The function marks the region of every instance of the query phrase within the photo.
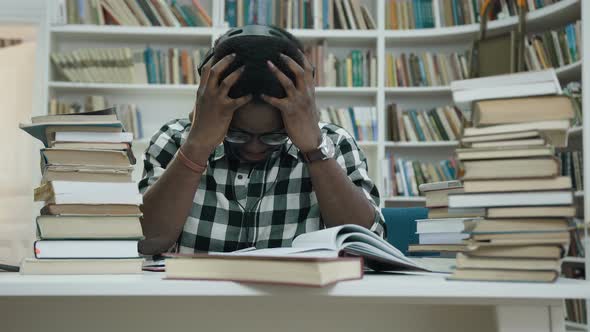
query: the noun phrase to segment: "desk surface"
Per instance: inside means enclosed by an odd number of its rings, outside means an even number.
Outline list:
[[[446,280],[439,275],[366,275],[362,280],[342,282],[330,287],[318,288],[279,286],[226,282],[183,280],[163,280],[164,273],[146,272],[140,275],[72,276],[24,276],[17,273],[0,273],[0,296],[194,296],[198,297],[213,296],[308,296],[341,297],[394,298],[441,300],[501,299],[506,300],[553,300],[567,298],[590,298],[590,283],[582,280],[560,279],[554,284],[532,283],[468,282]]]

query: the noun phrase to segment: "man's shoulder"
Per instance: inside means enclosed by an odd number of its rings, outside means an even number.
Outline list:
[[[175,119],[171,120],[166,123],[161,127],[160,132],[165,132],[171,134],[178,133],[182,133],[190,129],[191,123],[188,118],[181,118],[179,119]]]
[[[354,137],[347,131],[343,128],[339,126],[332,123],[328,123],[320,122],[320,128],[322,132],[328,135],[332,139],[335,144],[339,144],[344,141],[355,141]]]

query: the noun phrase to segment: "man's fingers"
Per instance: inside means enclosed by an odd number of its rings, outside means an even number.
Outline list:
[[[208,61],[203,65],[201,72],[201,78],[200,80],[201,84],[206,84],[206,83],[208,80],[209,75],[210,71],[212,65],[213,57],[210,57]]]
[[[244,71],[245,66],[241,66],[243,67],[238,68],[224,79],[219,86],[220,90],[219,92],[221,96],[227,96],[231,88],[237,81],[240,77],[241,75]]]
[[[219,83],[219,79],[220,75],[224,72],[235,59],[235,52],[224,57],[211,67],[208,78],[207,83],[207,88],[216,89]]]
[[[245,105],[251,101],[253,97],[252,95],[247,95],[235,99],[231,99],[232,107],[233,110],[235,110],[244,105]]]
[[[305,72],[303,68],[294,60],[290,57],[286,55],[281,53],[280,56],[282,60],[286,63],[288,67],[295,75],[297,86],[301,90],[305,84]]]
[[[296,90],[295,86],[292,81],[269,60],[267,62],[268,66],[271,71],[279,81],[285,90],[287,94],[287,96],[292,96],[295,92]]]
[[[281,111],[281,113],[284,111],[282,110],[286,108],[286,102],[284,98],[277,98],[261,94],[260,97],[266,102],[272,106],[273,106],[277,108]]]
[[[314,70],[315,70],[313,65],[301,50],[298,50],[298,51],[303,59],[303,68],[305,72],[305,78],[306,82],[314,82]]]

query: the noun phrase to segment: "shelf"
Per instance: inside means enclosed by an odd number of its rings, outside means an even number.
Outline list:
[[[479,24],[471,24],[469,25],[426,29],[404,30],[389,30],[385,31],[386,43],[391,44],[400,43],[423,43],[440,44],[456,42],[470,42],[478,36],[479,32]],[[531,12],[527,14],[527,31],[533,32],[545,27],[555,27],[560,25],[564,25],[579,18],[581,11],[581,0],[564,0],[554,4]],[[488,23],[488,36],[492,36],[509,30],[517,26],[518,22],[518,18],[513,16],[505,19],[495,20]]]
[[[50,88],[61,91],[92,90],[115,92],[136,92],[152,93],[156,92],[161,93],[187,93],[194,95],[199,85],[176,84],[178,85],[166,84],[137,84],[115,83],[91,83],[69,82],[52,81],[48,83]],[[377,92],[377,88],[373,87],[316,87],[316,94],[321,96],[324,95],[371,96],[375,96]]]
[[[574,135],[578,135],[582,133],[583,129],[583,127],[581,126],[576,126],[568,129],[568,135],[572,136]]]
[[[114,40],[128,41],[130,37],[138,41],[148,40],[150,42],[169,42],[170,40],[191,42],[200,41],[209,41],[210,44],[212,38],[218,29],[203,27],[185,27],[181,28],[167,27],[145,27],[123,26],[111,26],[107,25],[103,26],[89,25],[63,25],[61,26],[54,26],[50,27],[50,33],[60,37],[66,37],[69,39],[92,39],[96,41],[105,40],[116,41]]]
[[[588,331],[588,327],[587,324],[584,324],[575,322],[567,321],[566,319],[565,323],[566,331]]]
[[[459,141],[446,141],[424,142],[397,142],[387,141],[384,145],[389,148],[430,148],[434,147],[441,148],[446,147],[450,148],[454,148],[459,145]]]
[[[377,141],[357,141],[358,145],[361,147],[371,148],[379,146]]]
[[[452,97],[452,92],[450,86],[435,86],[433,87],[387,87],[384,89],[386,95],[393,95],[416,96],[431,96],[435,95],[440,96],[445,96]]]
[[[584,195],[584,191],[575,191],[574,193],[574,197],[583,197]]]
[[[585,264],[585,258],[583,257],[579,257],[567,256],[562,259],[563,262],[571,263],[584,264]]]

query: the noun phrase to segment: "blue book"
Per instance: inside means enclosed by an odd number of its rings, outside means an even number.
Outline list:
[[[442,169],[444,173],[445,180],[449,180],[453,179],[452,173],[449,170],[448,166],[445,161],[440,161],[439,164],[440,164]]]
[[[156,72],[155,79],[155,83],[157,84],[161,84],[162,82],[162,67],[161,54],[161,50],[156,50],[155,53],[154,61],[155,65],[155,74]]]
[[[570,24],[565,27],[565,29],[568,47],[573,61],[577,61],[578,59],[578,53],[576,45],[576,39],[574,25]]]
[[[460,25],[459,19],[458,16],[458,0],[452,0],[452,14],[455,25]]]
[[[155,84],[156,82],[156,69],[154,61],[153,49],[149,46],[145,49],[144,54],[144,59],[146,66],[148,79],[148,83],[151,84]]]
[[[194,27],[196,26],[195,22],[193,20],[191,16],[186,13],[180,5],[179,6],[176,0],[174,0],[171,4],[180,14],[185,21],[186,21],[189,26]]]
[[[399,158],[396,161],[396,166],[399,171],[402,182],[403,189],[404,193],[404,196],[411,196],[411,191],[408,185],[409,184],[408,179],[404,165],[404,163],[403,159]]]
[[[418,119],[417,114],[415,110],[410,110],[408,112],[413,123],[417,133],[419,137],[419,141],[426,141],[425,135],[424,134],[420,126]]]
[[[322,0],[322,11],[323,25],[323,29],[328,29],[330,28],[329,23],[329,9],[330,1],[328,0]]]
[[[237,0],[226,0],[225,3],[226,16],[225,18],[228,23],[230,27],[236,27],[237,25]]]
[[[414,13],[415,28],[418,29],[422,28],[422,21],[420,13],[421,7],[421,0],[417,0],[419,1],[414,1],[413,5]]]
[[[457,175],[456,172],[455,168],[453,167],[451,161],[449,160],[447,160],[445,161],[451,175],[451,178],[454,179],[455,179]]]
[[[348,108],[348,112],[353,128],[353,133],[355,137],[356,140],[359,140],[359,129],[357,125],[356,119],[354,115],[354,109],[351,107]]]
[[[424,64],[421,58],[419,57],[417,57],[417,62],[419,66],[421,79],[420,81],[420,85],[425,86],[427,86],[428,85],[427,76],[425,71]]]

